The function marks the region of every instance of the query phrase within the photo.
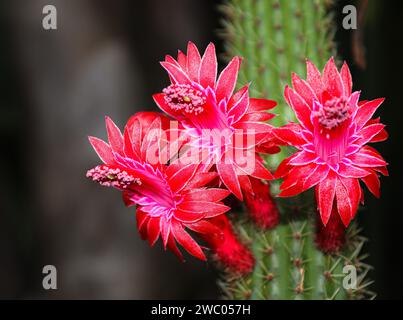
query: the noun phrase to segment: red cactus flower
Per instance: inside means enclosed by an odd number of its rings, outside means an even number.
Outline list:
[[[276,177],[283,177],[280,196],[293,196],[315,186],[317,201],[322,221],[325,226],[331,215],[334,199],[339,214],[343,223],[346,227],[354,217],[363,194],[359,181],[360,179],[375,196],[379,197],[379,173],[387,175],[386,162],[375,149],[366,144],[387,140],[387,134],[383,124],[379,123],[379,119],[371,119],[373,115],[384,99],[359,102],[360,92],[352,92],[352,78],[346,62],[339,73],[332,57],[325,66],[323,76],[311,62],[307,60],[307,78],[306,82],[293,73],[292,78],[293,89],[287,86],[284,93],[286,101],[290,105],[300,123],[293,123],[277,129],[273,133],[285,143],[296,147],[299,151],[281,163],[276,173]]]
[[[182,255],[176,243],[178,243],[191,254],[200,259],[205,260],[205,256],[201,248],[185,230],[186,228],[196,232],[205,234],[218,232],[217,228],[209,220],[226,212],[230,208],[219,202],[229,194],[227,190],[215,188],[206,188],[205,185],[215,177],[216,173],[207,173],[197,172],[197,165],[193,164],[185,165],[175,162],[168,165],[160,162],[161,148],[161,142],[164,132],[161,128],[162,123],[166,123],[166,118],[154,113],[140,113],[131,118],[125,128],[123,136],[115,124],[107,117],[106,122],[109,144],[95,137],[89,137],[90,142],[104,164],[95,167],[87,172],[87,176],[105,186],[112,186],[123,192],[123,198],[126,206],[137,205],[136,217],[139,231],[143,239],[148,239],[152,247],[161,235],[164,246],[170,249],[182,260]]]
[[[192,146],[197,146],[202,149],[203,159],[207,165],[215,166],[222,183],[235,195],[241,200],[243,197],[241,188],[250,184],[247,177],[251,176],[260,179],[273,179],[272,174],[263,166],[263,160],[256,155],[255,147],[266,138],[273,128],[265,122],[275,116],[265,111],[272,108],[277,104],[271,100],[249,98],[248,84],[233,94],[241,61],[241,57],[234,57],[220,74],[217,81],[217,59],[214,45],[210,42],[202,58],[194,43],[188,42],[187,55],[179,51],[177,60],[168,55],[161,64],[167,71],[172,83],[160,93],[153,96],[154,100],[161,109],[180,123],[187,137],[193,137]],[[267,152],[276,152],[276,148],[267,148]]]
[[[251,251],[242,243],[238,239],[234,232],[230,222],[226,215],[220,215],[210,220],[221,232],[219,233],[204,235],[201,236],[209,245],[214,255],[215,259],[231,273],[246,275],[252,272],[255,264],[255,260]]]

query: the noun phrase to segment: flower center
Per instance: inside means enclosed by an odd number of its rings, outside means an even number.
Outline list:
[[[204,111],[203,105],[206,103],[206,98],[205,94],[201,91],[195,88],[191,85],[185,84],[173,84],[162,90],[165,94],[165,100],[172,110],[178,111],[182,110],[186,113],[194,114],[196,115]]]
[[[86,175],[89,179],[90,178],[104,186],[115,187],[121,189],[127,189],[130,185],[134,184],[141,185],[140,179],[133,176],[125,171],[118,168],[114,168],[104,165],[100,165],[88,171]]]
[[[347,100],[343,97],[338,98],[334,98],[325,102],[321,109],[314,114],[318,119],[319,124],[324,128],[330,130],[342,124],[345,120],[349,118],[349,111],[350,107],[347,103]]]

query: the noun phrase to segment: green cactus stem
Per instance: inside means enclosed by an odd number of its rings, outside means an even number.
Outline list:
[[[256,265],[252,274],[245,276],[234,276],[226,273],[220,281],[220,286],[226,298],[237,299],[361,299],[375,296],[367,289],[371,282],[364,279],[371,267],[362,262],[363,258],[361,251],[365,239],[360,236],[355,224],[348,229],[347,240],[344,251],[336,255],[323,254],[315,245],[314,240],[316,211],[312,193],[308,192],[297,198],[277,200],[281,216],[281,224],[272,230],[260,230],[238,212],[233,220],[234,226],[243,241],[250,246],[256,259]],[[219,8],[224,15],[222,35],[225,40],[225,51],[228,57],[239,55],[244,58],[239,77],[239,83],[244,84],[252,79],[251,96],[276,100],[278,105],[273,112],[279,115],[271,121],[276,126],[283,125],[289,121],[295,121],[293,113],[284,100],[283,95],[284,85],[289,84],[292,71],[304,77],[306,57],[319,67],[323,67],[325,63],[335,52],[331,8],[331,0],[229,0]],[[343,269],[344,265],[355,265],[358,275],[357,289],[344,289],[342,284],[344,276]],[[268,165],[273,169],[291,152],[287,148],[283,148],[280,154],[266,158]],[[278,184],[272,182],[272,194],[278,194]]]

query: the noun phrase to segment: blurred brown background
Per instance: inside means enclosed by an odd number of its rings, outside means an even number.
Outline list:
[[[220,17],[216,1],[164,0],[131,1],[81,0],[3,0],[0,5],[0,100],[1,114],[0,121],[2,178],[0,182],[0,298],[118,298],[122,299],[181,298],[217,298],[219,293],[215,283],[217,272],[210,266],[191,258],[183,265],[170,253],[165,253],[159,244],[152,250],[137,234],[134,210],[125,208],[118,192],[103,189],[85,178],[85,171],[99,161],[87,142],[87,134],[105,138],[104,116],[109,115],[122,127],[129,116],[139,110],[155,109],[151,96],[165,86],[168,78],[158,63],[166,53],[175,54],[178,48],[184,49],[189,39],[203,49],[210,40],[216,42],[218,50],[222,52],[222,43],[216,36]],[[402,236],[400,231],[403,226],[401,207],[398,203],[401,187],[399,180],[401,176],[400,156],[402,133],[400,121],[402,103],[399,71],[403,72],[398,49],[402,28],[399,8],[379,2],[368,13],[365,37],[368,66],[363,72],[353,67],[356,88],[365,89],[366,98],[388,97],[382,112],[384,122],[388,124],[391,140],[379,148],[391,164],[392,178],[383,179],[383,201],[375,201],[368,195],[367,209],[360,214],[361,224],[371,241],[367,249],[371,255],[369,260],[376,268],[371,276],[376,280],[374,288],[381,298],[401,298],[402,277],[400,273]],[[58,268],[58,290],[42,290],[42,267],[49,263]],[[42,28],[42,7],[47,4],[55,4],[58,14],[58,29],[47,31]],[[339,30],[337,36],[340,54],[351,63],[350,31]],[[348,1],[338,1],[336,19],[341,19],[341,7]]]

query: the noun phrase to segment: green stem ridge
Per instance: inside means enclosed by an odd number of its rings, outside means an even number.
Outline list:
[[[256,265],[252,274],[245,276],[223,275],[219,282],[225,298],[236,299],[361,299],[375,296],[367,287],[372,283],[364,279],[371,267],[362,262],[361,248],[366,240],[360,236],[357,228],[354,224],[347,230],[347,241],[344,251],[337,255],[327,255],[317,249],[314,240],[315,233],[314,204],[312,192],[308,192],[293,199],[282,199],[277,201],[282,218],[279,226],[272,230],[260,230],[244,216],[233,220],[234,227],[243,241],[249,245],[256,259]],[[283,98],[284,85],[291,83],[291,73],[295,72],[301,76],[305,75],[305,64],[307,57],[321,69],[330,57],[335,54],[335,46],[333,42],[334,31],[332,15],[329,11],[332,0],[228,0],[219,8],[224,15],[222,34],[225,40],[225,57],[229,58],[238,54],[244,58],[238,81],[240,86],[252,80],[251,96],[276,100],[278,105],[273,112],[279,115],[272,120],[273,126],[281,126],[290,121],[296,121],[292,111]],[[344,276],[343,266],[351,263],[357,268],[358,276],[357,289],[344,289],[342,284]],[[268,166],[273,169],[291,152],[290,148],[283,148],[279,154],[266,158]],[[272,182],[272,193],[277,194],[278,182]]]

